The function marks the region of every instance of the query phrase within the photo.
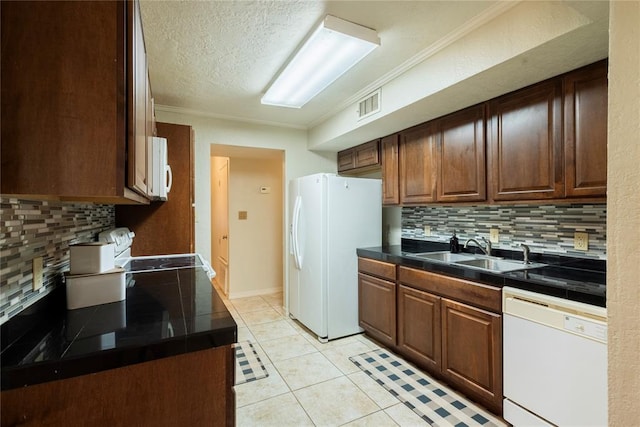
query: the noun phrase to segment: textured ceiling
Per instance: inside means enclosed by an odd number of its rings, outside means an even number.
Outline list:
[[[338,110],[345,101],[360,93],[433,45],[495,5],[493,1],[242,1],[159,1],[141,0],[141,7],[152,89],[156,104],[174,107],[213,116],[305,128]],[[322,19],[327,13],[378,30],[381,46],[317,97],[300,109],[292,109],[260,105],[260,97],[273,77],[314,25]]]

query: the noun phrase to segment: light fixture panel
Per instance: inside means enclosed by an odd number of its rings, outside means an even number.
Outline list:
[[[287,65],[273,82],[261,100],[262,104],[294,108],[300,108],[345,73],[380,44],[380,40],[374,30],[328,15],[307,39]]]

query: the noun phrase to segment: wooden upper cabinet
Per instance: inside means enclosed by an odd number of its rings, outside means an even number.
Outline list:
[[[567,74],[564,78],[564,120],[566,193],[566,197],[575,197],[606,196],[607,168],[607,118],[608,104],[607,61],[603,61]]]
[[[399,147],[398,142],[399,138],[399,134],[394,134],[381,139],[381,155],[382,173],[383,195],[383,205],[396,205],[400,203],[399,190],[399,176],[398,169]]]
[[[484,103],[452,114],[437,121],[439,133],[438,154],[437,201],[442,202],[480,201],[486,200],[485,133],[485,108]]]
[[[491,114],[489,169],[491,174],[490,195],[493,200],[535,200],[564,198],[564,188],[562,137],[562,112],[561,108],[562,88],[561,79],[551,79],[493,100],[488,104]]]
[[[45,198],[113,203],[149,203],[145,197],[131,190],[126,171],[128,138],[132,108],[126,94],[131,93],[128,70],[132,65],[128,58],[132,53],[127,37],[133,26],[132,12],[138,3],[118,2],[56,2],[1,2],[2,63],[1,184],[1,193],[26,198]],[[146,157],[146,151],[141,149],[141,156]],[[141,90],[146,93],[144,83]]]
[[[380,139],[377,139],[349,149],[338,152],[338,172],[347,172],[353,170],[367,170],[371,168],[379,167],[380,163],[379,143]]]
[[[148,103],[148,87],[149,83],[148,76],[146,52],[143,33],[141,16],[138,2],[127,2],[128,15],[132,21],[130,25],[134,30],[127,33],[128,45],[132,47],[128,51],[128,60],[133,65],[127,69],[129,86],[128,97],[128,105],[133,106],[132,110],[129,115],[128,156],[127,170],[128,174],[127,182],[129,187],[143,195],[147,194],[147,133],[149,129],[147,117]]]
[[[421,204],[435,201],[436,193],[436,182],[437,166],[436,135],[432,121],[424,124],[414,127],[400,133],[399,156],[400,186],[400,204]]]
[[[337,156],[337,162],[338,172],[342,172],[351,170],[355,168],[355,159],[353,147],[349,149],[340,151]]]

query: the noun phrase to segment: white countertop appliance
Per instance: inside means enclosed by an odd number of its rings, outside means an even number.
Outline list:
[[[381,180],[343,177],[332,174],[316,174],[295,179],[290,182],[290,216],[292,223],[290,231],[289,306],[290,314],[316,334],[321,341],[333,339],[362,332],[358,324],[358,285],[356,248],[381,246],[382,205]]]
[[[131,257],[131,247],[135,233],[125,227],[119,227],[102,232],[98,236],[99,241],[111,243],[115,244],[115,264],[123,269],[128,273],[136,273],[152,271],[177,269],[186,268],[203,268],[207,273],[209,279],[213,279],[216,274],[212,267],[197,253],[174,254]]]
[[[503,287],[503,342],[504,419],[516,427],[529,426],[607,426],[607,316],[605,308],[512,288]]]

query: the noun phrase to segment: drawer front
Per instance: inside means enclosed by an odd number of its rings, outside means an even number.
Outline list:
[[[384,262],[370,259],[366,258],[358,258],[358,268],[359,272],[363,272],[368,274],[386,279],[392,281],[396,281],[396,265],[394,264]]]
[[[501,288],[460,279],[445,276],[421,270],[401,266],[398,270],[398,278],[400,282],[412,287],[446,297],[497,313],[501,313]]]

